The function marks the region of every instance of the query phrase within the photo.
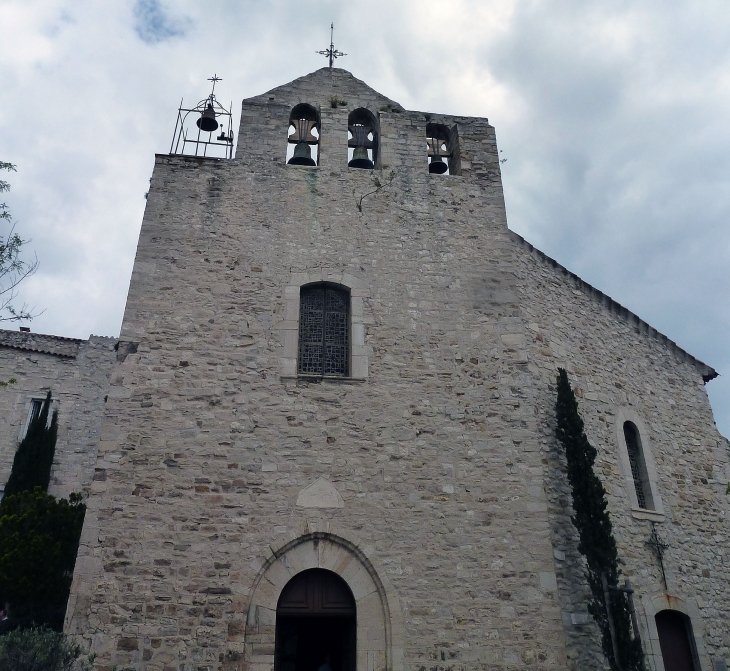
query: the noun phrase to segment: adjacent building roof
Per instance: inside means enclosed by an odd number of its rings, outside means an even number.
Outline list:
[[[49,354],[62,357],[73,358],[77,356],[80,344],[87,341],[80,339],[70,338],[29,332],[15,331],[0,329],[0,347],[6,347]]]

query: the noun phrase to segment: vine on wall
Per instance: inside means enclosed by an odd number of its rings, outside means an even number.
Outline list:
[[[561,368],[557,378],[557,397],[556,410],[557,422],[556,435],[565,450],[568,472],[568,480],[571,487],[574,515],[571,519],[579,534],[579,551],[586,557],[588,568],[587,577],[592,596],[588,609],[601,630],[603,650],[613,671],[645,671],[642,648],[639,638],[633,636],[628,596],[618,588],[619,573],[617,548],[608,511],[605,489],[593,468],[597,452],[587,439],[575,396],[565,370]],[[615,654],[602,580],[604,574],[610,593],[610,615],[615,633],[617,656]]]

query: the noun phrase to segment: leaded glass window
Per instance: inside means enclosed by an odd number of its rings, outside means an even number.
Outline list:
[[[302,288],[300,294],[299,352],[298,374],[325,376],[348,376],[349,342],[349,292],[325,284]]]
[[[645,463],[638,430],[632,422],[625,422],[623,427],[627,450],[638,504],[641,509],[652,509],[653,507],[649,494],[649,502],[648,500],[645,483],[646,479],[645,474]]]

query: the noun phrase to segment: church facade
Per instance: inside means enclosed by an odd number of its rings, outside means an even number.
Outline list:
[[[65,627],[88,641],[100,670],[419,671],[607,669],[597,628],[587,611],[588,590],[571,513],[564,458],[554,436],[557,368],[567,369],[606,491],[624,577],[630,578],[648,668],[722,671],[730,661],[729,444],[716,430],[704,385],[717,374],[633,314],[535,249],[507,227],[495,131],[486,119],[407,111],[344,71],[326,68],[243,102],[236,157],[230,160],[157,155],[123,322],[109,382],[89,490],[88,508]],[[666,546],[661,561],[648,542],[654,529]]]

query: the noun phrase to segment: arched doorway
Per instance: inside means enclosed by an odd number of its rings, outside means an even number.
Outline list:
[[[322,569],[310,569],[300,573],[290,580],[281,593],[276,610],[275,671],[356,671],[356,611],[355,600],[350,589],[343,579],[333,572]]]
[[[687,616],[677,610],[663,610],[656,614],[655,619],[665,671],[696,671],[695,658],[692,641],[691,624]]]

